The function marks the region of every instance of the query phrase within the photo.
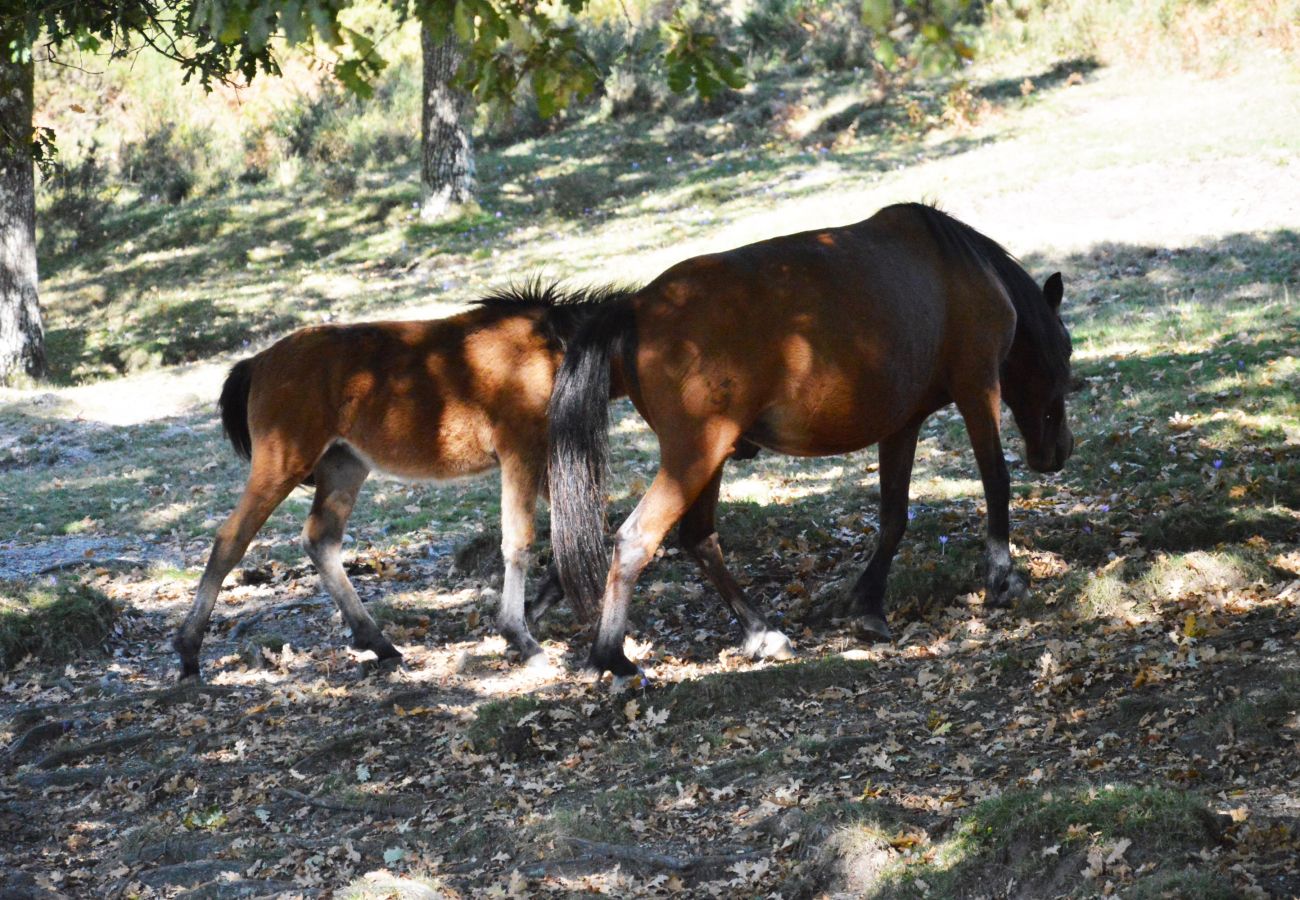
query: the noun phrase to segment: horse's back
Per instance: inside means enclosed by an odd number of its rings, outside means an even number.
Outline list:
[[[973,329],[994,328],[1000,342],[1014,325],[1014,313],[980,283],[981,274],[947,263],[915,209],[891,206],[866,221],[843,227],[806,231],[684,261],[665,272],[637,297],[640,378],[656,378],[677,391],[644,391],[646,412],[651,420],[673,416],[735,418],[755,442],[783,452],[804,455],[841,452],[870,445],[906,424],[919,408],[940,401],[952,361]]]

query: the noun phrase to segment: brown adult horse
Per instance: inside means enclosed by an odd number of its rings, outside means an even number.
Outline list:
[[[725,568],[713,523],[724,461],[756,445],[799,457],[840,454],[880,443],[881,519],[877,548],[848,597],[860,627],[876,638],[889,638],[883,603],[888,568],[906,527],[909,481],[919,429],[929,414],[954,401],[965,420],[982,478],[988,509],[987,602],[1004,604],[1026,590],[1009,554],[1009,478],[999,434],[1000,402],[1006,400],[1026,441],[1028,465],[1043,472],[1060,470],[1074,447],[1063,404],[1069,381],[1070,338],[1058,315],[1063,290],[1059,272],[1040,287],[1001,246],[951,216],[923,204],[887,206],[865,222],[781,237],[679,263],[640,291],[611,301],[571,342],[551,402],[552,540],[565,593],[581,611],[591,612],[603,591],[600,622],[589,665],[625,677],[638,671],[622,652],[627,611],[635,581],[673,524],[680,521],[680,540],[714,581],[744,627],[746,647],[757,655],[779,654],[785,647]],[[659,436],[660,468],[648,491],[618,531],[607,579],[601,515],[610,376],[622,381],[638,410]]]
[[[356,648],[373,650],[382,661],[401,657],[361,603],[343,568],[340,555],[344,526],[371,469],[412,480],[451,479],[501,468],[502,549],[506,568],[497,627],[525,661],[545,658],[525,623],[524,588],[536,501],[546,467],[547,406],[564,348],[584,318],[618,292],[564,292],[535,283],[484,298],[475,309],[443,320],[316,326],[296,331],[264,351],[233,366],[220,398],[223,426],[237,452],[251,462],[251,472],[236,510],[219,530],[192,607],[172,643],[180,656],[182,679],[199,675],[199,650],[219,588],[270,514],[298,484],[315,485],[315,496],[303,533],[303,545],[351,630]],[[538,613],[557,599],[558,587],[553,578],[539,593]]]

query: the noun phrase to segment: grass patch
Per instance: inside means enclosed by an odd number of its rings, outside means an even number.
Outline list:
[[[477,709],[475,718],[466,731],[466,736],[470,744],[481,751],[496,745],[498,740],[506,730],[520,727],[520,720],[529,714],[545,708],[546,703],[536,696],[519,696],[484,704]]]
[[[1012,886],[1026,895],[1092,895],[1100,884],[1082,874],[1100,856],[1103,861],[1115,854],[1115,847],[1126,848],[1095,877],[1114,880],[1145,896],[1158,896],[1167,885],[1200,885],[1196,896],[1234,896],[1229,883],[1208,872],[1182,870],[1183,859],[1218,840],[1220,826],[1201,798],[1186,792],[1126,785],[1101,788],[1079,787],[1047,792],[1013,791],[980,803],[961,823],[953,837],[935,846],[933,854],[920,864],[891,867],[881,880],[876,896],[921,896],[932,891],[941,897],[1004,892]],[[1134,874],[1143,863],[1155,863],[1141,875]]]
[[[1266,737],[1279,738],[1278,732],[1280,728],[1300,729],[1300,670],[1280,673],[1274,686],[1253,689],[1245,696],[1203,716],[1210,730],[1222,733],[1230,730],[1238,735],[1257,739]]]
[[[630,788],[614,788],[607,791],[593,794],[579,806],[569,806],[556,809],[536,836],[536,842],[545,845],[565,836],[595,841],[635,842],[635,835],[628,825],[631,820],[645,815],[654,805],[654,797],[650,791]]]
[[[29,655],[46,662],[59,662],[74,658],[102,645],[109,635],[116,615],[115,607],[106,596],[73,577],[62,577],[46,583],[37,584],[0,581],[0,670],[9,669]]]
[[[778,703],[783,700],[819,691],[834,686],[851,686],[872,668],[872,663],[860,660],[849,660],[839,656],[830,656],[804,662],[794,662],[751,671],[725,673],[675,684],[653,698],[654,706],[671,709],[673,721],[680,722],[706,718],[717,711],[732,715]]]

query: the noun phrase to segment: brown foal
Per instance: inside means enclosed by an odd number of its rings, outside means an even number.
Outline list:
[[[218,532],[191,609],[174,640],[183,678],[199,676],[199,649],[221,584],[271,513],[300,484],[314,485],[314,500],[301,537],[306,550],[353,635],[353,645],[390,661],[401,657],[361,603],[341,564],[343,530],[364,482],[372,469],[410,480],[444,480],[501,468],[501,527],[505,574],[497,628],[526,662],[545,659],[525,620],[525,577],[534,530],[534,512],[547,464],[547,407],[564,346],[582,321],[614,292],[563,292],[536,283],[482,299],[475,309],[443,320],[318,326],[301,329],[232,368],[221,394],[222,423],[236,450],[252,464],[239,505]],[[550,582],[539,597],[538,611],[557,600],[558,588]]]

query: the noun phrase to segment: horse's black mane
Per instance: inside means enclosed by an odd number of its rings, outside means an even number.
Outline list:
[[[533,276],[523,281],[492,292],[474,301],[475,306],[509,315],[531,310],[542,310],[546,312],[544,320],[556,339],[565,344],[575,334],[579,326],[596,311],[610,303],[621,300],[637,292],[637,288],[621,285],[570,288],[556,281],[545,281],[541,276]]]
[[[1023,328],[1032,346],[1037,349],[1044,365],[1051,373],[1062,376],[1068,375],[1071,348],[1043,296],[1042,289],[1025,270],[1019,260],[997,242],[933,205],[920,203],[898,204],[918,214],[943,252],[973,260],[992,270],[1001,281],[1017,310],[1017,330]]]

